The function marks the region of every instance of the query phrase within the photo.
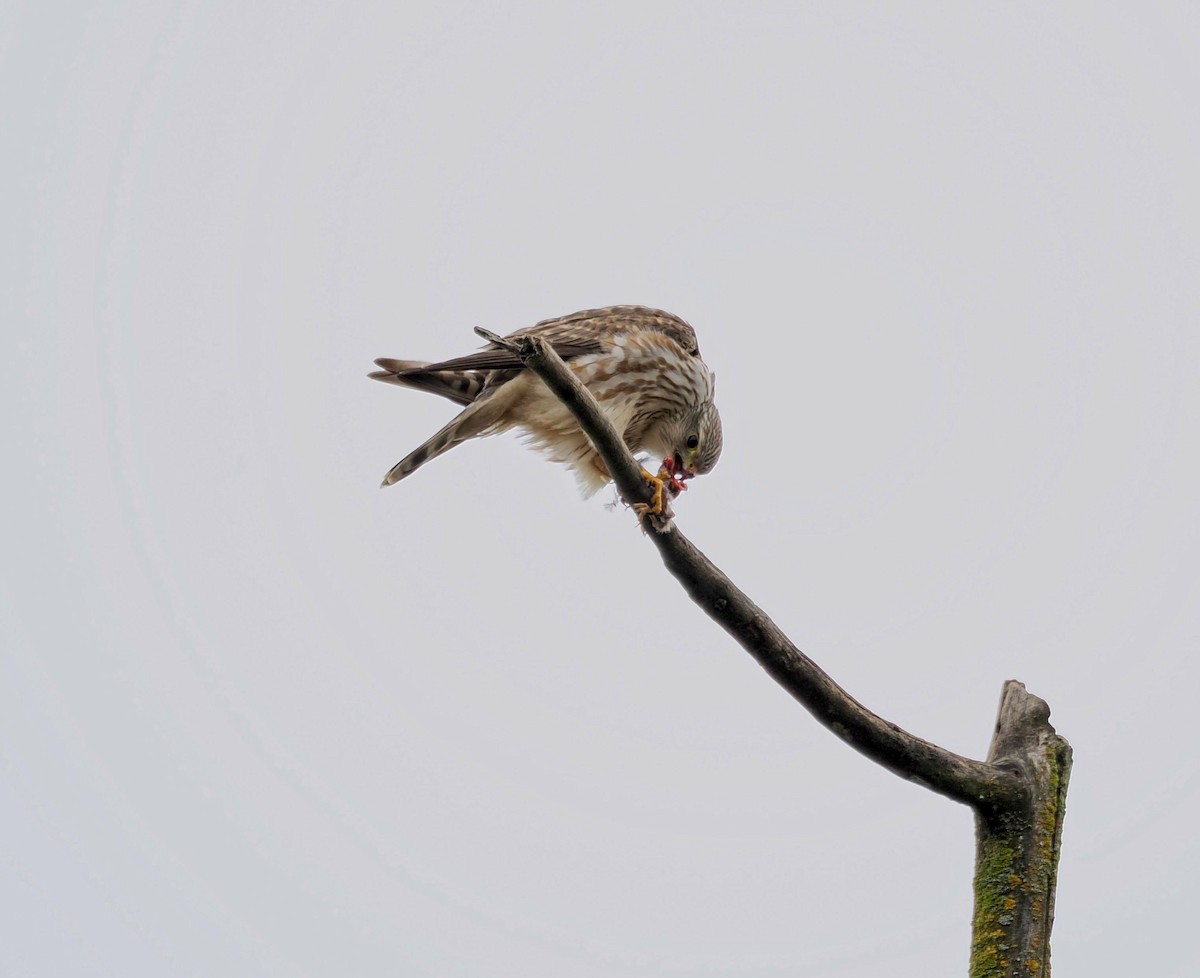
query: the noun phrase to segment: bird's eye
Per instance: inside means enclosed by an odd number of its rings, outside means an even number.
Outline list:
[[[687,436],[686,443],[686,447],[689,449],[694,449],[698,446],[699,440],[698,436],[694,434]]]

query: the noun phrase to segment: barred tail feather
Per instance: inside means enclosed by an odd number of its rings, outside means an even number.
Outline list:
[[[379,357],[375,362],[381,369],[370,373],[368,377],[384,382],[434,393],[465,406],[474,402],[483,390],[488,377],[488,371],[458,370],[430,371],[426,369],[431,364],[425,361],[413,361]]]
[[[395,484],[429,461],[450,450],[465,441],[484,433],[493,424],[495,412],[491,407],[487,398],[470,406],[439,431],[394,466],[387,474],[381,484],[381,488]]]

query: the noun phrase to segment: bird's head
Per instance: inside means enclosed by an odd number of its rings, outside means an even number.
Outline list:
[[[706,474],[715,467],[722,450],[722,430],[720,416],[714,403],[709,401],[695,410],[669,422],[665,427],[663,443],[665,462],[674,463],[667,466],[675,475],[677,479],[685,480],[695,475]]]

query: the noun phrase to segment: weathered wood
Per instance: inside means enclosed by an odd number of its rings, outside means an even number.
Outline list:
[[[1050,940],[1066,794],[1072,762],[1072,749],[1049,722],[1050,711],[1044,700],[1027,692],[1023,684],[1011,680],[1005,684],[988,762],[1015,770],[1026,789],[1021,805],[987,813],[977,812],[975,890],[970,978],[1046,978],[1050,973]]]
[[[1005,684],[994,739],[986,762],[963,757],[908,733],[857,702],[787,638],[774,622],[678,530],[669,511],[642,519],[668,570],[709,617],[717,622],[823,725],[851,747],[905,779],[972,807],[976,813],[977,847],[971,978],[1046,978],[1049,974],[1049,944],[1065,797],[1071,763],[1071,748],[1048,722],[1049,707],[1015,680]],[[640,467],[586,388],[550,347],[534,335],[507,339],[481,329],[475,332],[513,352],[542,379],[571,412],[598,451],[626,502],[649,502],[650,492]]]

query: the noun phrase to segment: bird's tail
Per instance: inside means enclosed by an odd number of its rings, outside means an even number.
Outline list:
[[[453,370],[429,371],[430,362],[380,358],[374,361],[381,369],[370,373],[370,378],[397,385],[427,391],[449,399],[464,406],[473,403],[481,393],[488,377],[488,370]]]
[[[392,485],[409,475],[427,462],[448,451],[464,441],[485,433],[495,423],[496,413],[488,397],[471,404],[444,427],[394,466],[384,478],[381,487]]]

